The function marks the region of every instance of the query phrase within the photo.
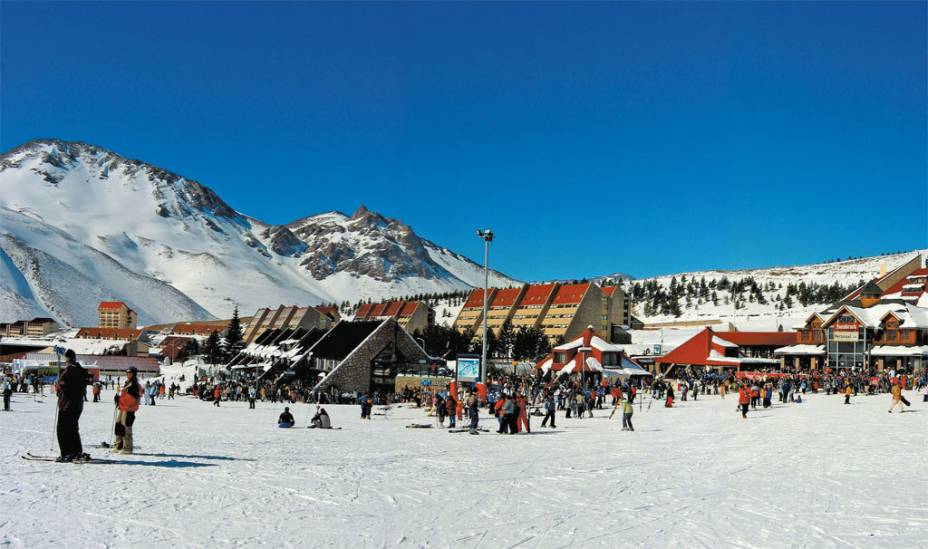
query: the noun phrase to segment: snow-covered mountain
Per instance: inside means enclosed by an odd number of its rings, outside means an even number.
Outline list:
[[[464,257],[418,237],[407,225],[361,208],[352,217],[336,212],[309,217],[284,226],[269,225],[234,210],[209,188],[171,172],[90,144],[39,139],[0,155],[0,322],[45,314],[69,325],[95,324],[97,302],[104,299],[121,299],[138,311],[141,323],[229,316],[236,304],[246,314],[262,306],[284,303],[309,304],[465,289],[482,280],[482,267]],[[509,285],[517,282],[494,271],[490,284]]]
[[[882,270],[888,272],[912,259],[916,255],[928,256],[928,249],[915,251],[808,265],[731,271],[717,270],[689,272],[643,279],[625,280],[620,283],[635,296],[635,315],[646,323],[662,323],[686,321],[709,321],[717,319],[724,323],[732,323],[740,329],[789,329],[812,313],[832,304],[861,283],[879,276]],[[674,287],[677,299],[670,299]]]

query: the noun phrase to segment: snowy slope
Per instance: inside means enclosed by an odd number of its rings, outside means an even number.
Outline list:
[[[178,175],[85,143],[41,139],[0,155],[0,305],[0,321],[13,320],[34,314],[46,314],[66,323],[85,323],[96,315],[90,302],[102,297],[122,299],[139,311],[141,323],[229,316],[237,304],[245,314],[265,305],[308,304],[465,289],[479,266],[417,237],[408,226],[366,210],[354,222],[342,214],[321,214],[287,226],[274,226],[236,212],[207,187]],[[300,238],[290,228],[301,229]]]
[[[110,454],[91,445],[112,440],[112,392],[105,392],[102,403],[86,403],[80,426],[85,447],[94,457],[112,460],[106,464],[63,465],[19,459],[24,452],[48,454],[55,399],[15,393],[11,413],[2,413],[0,451],[3,517],[0,521],[0,545],[11,548],[106,547],[125,548],[248,547],[547,548],[924,548],[928,517],[925,512],[928,476],[918,473],[928,442],[928,404],[908,390],[909,412],[888,414],[889,396],[852,396],[849,406],[840,395],[806,394],[802,404],[779,404],[750,411],[745,421],[736,413],[734,399],[702,394],[667,409],[642,392],[633,414],[634,432],[620,431],[620,417],[608,421],[609,409],[594,411],[595,419],[568,419],[558,410],[555,429],[541,428],[537,417],[531,418],[532,435],[451,434],[442,429],[406,429],[412,423],[434,425],[437,421],[413,405],[377,406],[371,420],[360,420],[356,405],[326,405],[337,431],[304,428],[314,406],[289,404],[298,424],[292,429],[276,428],[283,403],[222,402],[221,408],[187,397],[140,408],[134,428],[136,455]],[[481,409],[480,427],[496,429],[497,421]],[[179,371],[166,372],[166,382]]]
[[[814,301],[802,305],[794,294],[789,306],[779,306],[785,299],[789,285],[798,287],[801,283],[820,286],[837,284],[850,288],[880,275],[882,266],[888,272],[910,260],[913,256],[920,253],[924,259],[928,254],[928,250],[917,250],[911,252],[808,265],[731,271],[717,270],[689,272],[623,282],[626,290],[636,284],[645,285],[653,281],[668,291],[674,278],[678,284],[684,281],[706,282],[727,280],[731,283],[753,279],[762,292],[767,303],[763,304],[751,299],[748,292],[743,292],[737,309],[732,294],[721,290],[716,291],[718,301],[715,305],[710,301],[692,295],[688,307],[685,298],[680,298],[681,313],[679,317],[654,311],[648,315],[642,300],[635,303],[635,315],[645,323],[656,323],[695,320],[702,321],[717,319],[723,322],[731,322],[741,329],[776,330],[780,325],[786,330],[833,302],[825,300]]]

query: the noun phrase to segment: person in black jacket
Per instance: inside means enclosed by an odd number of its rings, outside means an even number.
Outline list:
[[[285,407],[284,413],[281,413],[278,419],[278,426],[282,428],[289,428],[295,426],[295,420],[294,416],[290,413],[289,407]]]
[[[79,431],[79,419],[82,413],[85,391],[88,384],[88,378],[86,370],[76,361],[76,355],[72,349],[65,352],[66,364],[60,375],[56,385],[57,389],[58,401],[57,437],[61,454],[58,460],[64,462],[88,460],[90,456],[83,452]]]

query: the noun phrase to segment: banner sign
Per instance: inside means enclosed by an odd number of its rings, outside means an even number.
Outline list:
[[[458,356],[456,364],[456,373],[458,381],[477,381],[480,377],[480,358],[475,358]]]

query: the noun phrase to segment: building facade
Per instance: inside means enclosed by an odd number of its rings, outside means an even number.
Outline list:
[[[395,319],[400,326],[409,333],[423,333],[434,320],[434,313],[425,301],[392,301],[388,302],[365,304],[360,304],[353,320],[361,321],[382,320],[389,318]]]
[[[99,320],[98,325],[101,328],[135,329],[137,325],[137,314],[123,302],[119,301],[106,301],[100,303],[98,307],[98,316]]]
[[[44,317],[37,317],[30,320],[23,320],[10,323],[0,323],[0,336],[43,337],[61,329],[57,322],[50,318]]]
[[[624,292],[618,287],[612,286],[604,288],[589,282],[566,284],[558,283],[532,284],[514,288],[490,289],[487,319],[488,327],[497,334],[507,321],[517,330],[524,327],[541,329],[552,343],[577,337],[588,326],[593,326],[597,331],[612,340],[613,327],[626,326],[625,319],[630,318]],[[455,329],[482,337],[483,289],[475,289],[471,293],[454,324]]]
[[[318,328],[326,331],[339,320],[337,311],[333,312],[329,308],[324,312],[317,307],[307,306],[302,307],[282,305],[275,309],[265,308],[258,309],[249,323],[244,333],[244,340],[246,344],[250,343],[267,330],[290,329],[302,328],[307,329]]]

